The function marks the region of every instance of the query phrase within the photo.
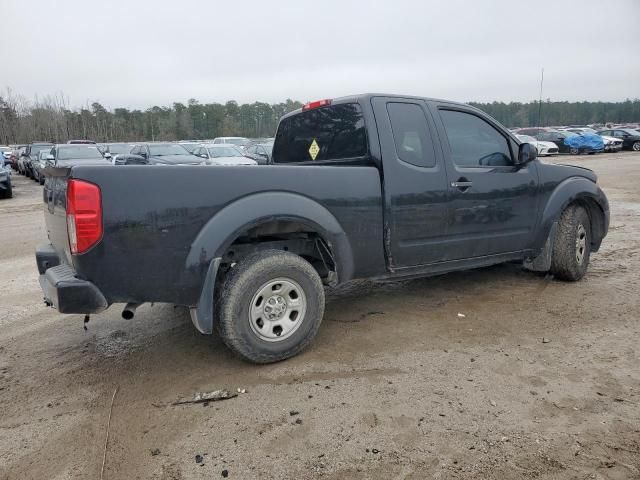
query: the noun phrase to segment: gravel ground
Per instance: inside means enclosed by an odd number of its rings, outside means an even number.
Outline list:
[[[358,282],[330,293],[325,320],[313,346],[299,357],[275,365],[253,366],[230,355],[219,339],[197,334],[185,310],[168,305],[143,305],[133,321],[124,321],[116,307],[93,317],[85,332],[80,315],[62,316],[42,304],[33,254],[35,245],[46,240],[39,185],[15,174],[15,199],[0,200],[0,479],[78,479],[99,478],[112,396],[115,390],[104,479],[162,478],[167,479],[256,478],[334,479],[515,478],[566,479],[605,478],[617,479],[640,478],[640,291],[640,154],[626,153],[556,159],[594,168],[612,204],[611,229],[583,282],[562,283],[525,271],[515,264],[391,284]],[[235,398],[206,405],[170,405],[175,400],[217,388],[246,389]]]

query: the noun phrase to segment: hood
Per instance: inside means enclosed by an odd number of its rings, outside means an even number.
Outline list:
[[[153,164],[178,165],[199,165],[203,164],[203,160],[193,155],[164,155],[162,156],[151,156],[149,161]]]
[[[80,159],[58,160],[56,162],[56,167],[69,167],[77,165],[102,165],[102,166],[111,164],[112,163],[105,159],[98,159],[92,158],[90,159]]]
[[[256,161],[249,158],[243,157],[218,157],[210,160],[206,163],[209,165],[257,165]]]
[[[592,170],[584,167],[566,164],[546,162],[541,162],[541,179],[544,184],[544,177],[550,175],[554,178],[558,178],[562,177],[566,178],[573,177],[583,177],[595,182],[597,181],[597,176]]]

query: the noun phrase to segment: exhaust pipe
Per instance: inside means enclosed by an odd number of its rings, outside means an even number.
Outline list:
[[[127,303],[124,308],[122,312],[122,318],[127,320],[131,320],[134,316],[137,308],[142,304],[138,303]]]

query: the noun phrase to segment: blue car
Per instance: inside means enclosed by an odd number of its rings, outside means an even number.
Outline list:
[[[595,134],[583,133],[569,136],[564,139],[564,143],[569,149],[569,153],[574,154],[587,153],[592,154],[604,151],[604,139],[599,135]]]

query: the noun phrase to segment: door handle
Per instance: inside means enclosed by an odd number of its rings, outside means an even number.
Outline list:
[[[464,192],[465,191],[472,186],[472,182],[463,177],[454,182],[451,182],[451,187],[460,189],[460,190]]]

